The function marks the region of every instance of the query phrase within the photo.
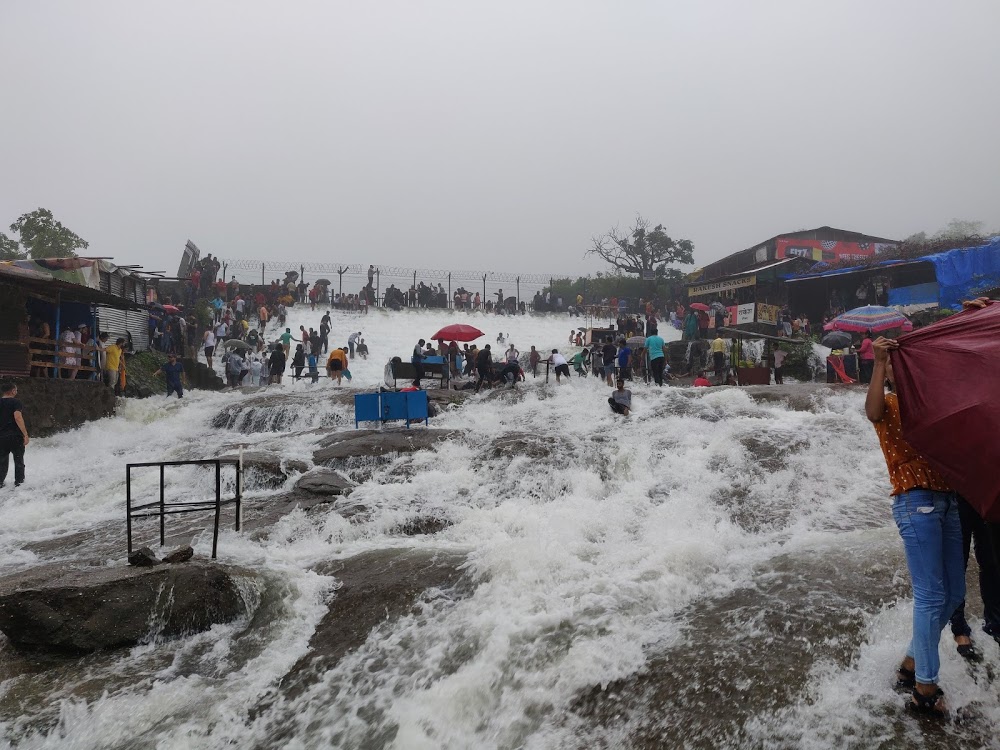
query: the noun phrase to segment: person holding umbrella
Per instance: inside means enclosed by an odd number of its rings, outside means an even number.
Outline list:
[[[898,400],[893,390],[895,380],[888,353],[899,346],[895,340],[881,337],[873,343],[874,365],[865,405],[866,415],[875,427],[887,466],[892,489],[892,513],[902,539],[914,595],[911,642],[897,673],[897,686],[912,689],[909,707],[919,712],[942,715],[947,711],[938,683],[940,666],[939,643],[942,630],[965,598],[965,574],[962,544],[962,530],[956,494],[942,476],[904,440]]]

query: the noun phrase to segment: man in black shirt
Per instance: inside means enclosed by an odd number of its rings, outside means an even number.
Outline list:
[[[420,382],[424,375],[423,363],[425,356],[423,348],[425,344],[425,339],[420,339],[414,348],[411,358],[411,362],[415,369],[415,379],[412,384],[418,388],[420,388]]]
[[[617,348],[612,342],[611,338],[607,336],[606,342],[602,348],[603,372],[605,378],[608,385],[613,387],[617,352]]]
[[[25,449],[29,442],[29,438],[22,414],[22,404],[17,398],[17,388],[14,382],[6,380],[0,384],[0,452],[0,488],[4,485],[7,476],[10,455],[13,454],[15,471],[15,486],[22,484],[25,478],[24,457]]]
[[[493,380],[493,361],[489,343],[478,354],[476,360],[476,367],[478,374],[478,379],[475,391],[478,393],[484,380],[490,385]]]
[[[282,346],[275,346],[269,358],[269,364],[270,380],[272,384],[280,384],[281,380],[286,364],[286,358]]]

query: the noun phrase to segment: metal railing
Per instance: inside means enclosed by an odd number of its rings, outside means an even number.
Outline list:
[[[133,550],[133,518],[160,517],[160,545],[164,547],[166,536],[165,523],[167,515],[211,511],[215,512],[213,529],[212,558],[216,558],[222,506],[232,504],[236,505],[235,530],[240,531],[241,523],[242,463],[241,459],[212,459],[181,461],[131,463],[126,465],[127,546],[129,555]],[[173,501],[168,502],[165,498],[165,466],[188,466],[191,465],[215,465],[215,500],[206,500],[179,502]],[[133,469],[154,467],[159,468],[159,499],[153,502],[136,505],[132,505],[132,494],[131,477]],[[233,465],[236,471],[235,494],[232,498],[222,499],[222,465]]]

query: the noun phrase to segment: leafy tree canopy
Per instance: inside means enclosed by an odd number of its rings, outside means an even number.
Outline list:
[[[675,240],[670,237],[661,223],[649,229],[650,222],[638,214],[634,226],[624,231],[615,226],[606,234],[592,238],[592,245],[586,255],[596,255],[621,272],[641,274],[645,271],[655,271],[658,278],[676,275],[676,271],[668,273],[667,264],[692,264],[694,245],[689,239]]]
[[[25,257],[17,241],[0,232],[0,261],[23,259]]]
[[[51,211],[42,207],[22,215],[10,226],[10,230],[19,234],[21,247],[25,253],[33,259],[67,257],[74,257],[78,250],[86,249],[90,244],[55,219]],[[8,238],[5,238],[8,242],[14,242]],[[6,247],[7,243],[0,242]]]

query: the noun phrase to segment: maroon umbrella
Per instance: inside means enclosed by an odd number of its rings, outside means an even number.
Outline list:
[[[696,303],[690,303],[688,307],[691,309],[699,311],[707,312],[711,310],[710,306],[706,304],[702,303],[694,302]]]
[[[900,348],[891,353],[896,389],[899,397],[903,436],[987,521],[1000,522],[1000,439],[1000,401],[997,397],[997,373],[1000,369],[1000,302],[982,309],[963,312],[899,338]]]
[[[473,326],[462,324],[452,324],[441,329],[430,338],[433,340],[443,340],[469,342],[479,338],[485,334]]]

